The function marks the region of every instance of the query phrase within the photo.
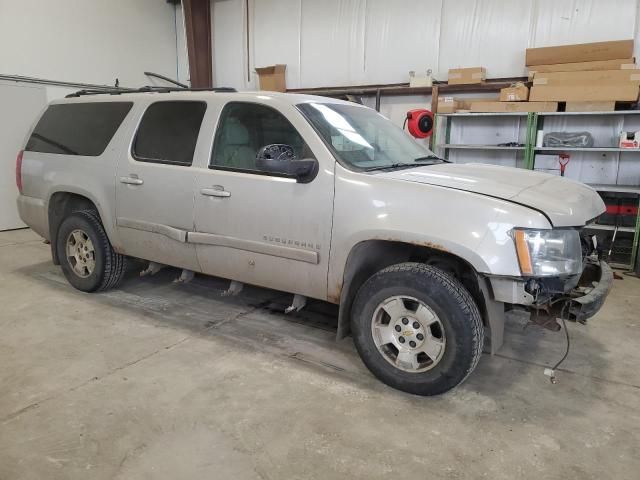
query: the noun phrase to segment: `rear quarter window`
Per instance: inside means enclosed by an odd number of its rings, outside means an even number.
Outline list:
[[[25,150],[29,151],[56,154],[92,156],[98,156],[102,154],[113,137],[132,106],[133,102],[93,102],[89,103],[75,103],[50,105],[39,120],[26,145]]]

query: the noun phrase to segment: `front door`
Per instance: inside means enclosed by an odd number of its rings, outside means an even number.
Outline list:
[[[284,105],[291,122],[276,108],[257,103],[243,102],[230,102],[225,105],[220,116],[208,169],[201,171],[196,180],[195,199],[195,232],[189,235],[189,242],[196,243],[198,259],[205,273],[316,298],[326,299],[334,188],[333,180],[334,166],[333,158],[298,111],[292,106]],[[256,154],[260,148],[271,144],[284,144],[292,146],[298,159],[315,158],[319,161],[319,171],[310,183],[297,183],[295,179],[274,175],[261,170],[256,164]]]
[[[199,134],[207,103],[198,101],[159,101],[149,105],[142,116],[130,150],[121,156],[116,175],[116,222],[119,239],[125,253],[132,256],[197,271],[199,267],[194,246],[187,243],[187,232],[193,229],[193,210],[194,186],[196,174],[192,165],[198,144]]]

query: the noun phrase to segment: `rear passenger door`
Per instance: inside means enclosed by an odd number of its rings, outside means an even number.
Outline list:
[[[116,222],[121,242],[126,254],[137,257],[196,271],[200,270],[197,260],[194,246],[187,243],[187,232],[193,230],[193,192],[196,173],[192,166],[194,158],[198,155],[199,135],[207,105],[201,101],[158,101],[148,105],[141,117],[129,149],[121,156],[116,175]]]

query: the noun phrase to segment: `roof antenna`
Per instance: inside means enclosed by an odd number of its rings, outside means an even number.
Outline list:
[[[154,77],[165,81],[178,86],[182,88],[189,89],[189,86],[177,81],[162,75],[152,72],[144,72],[144,75],[151,77]]]

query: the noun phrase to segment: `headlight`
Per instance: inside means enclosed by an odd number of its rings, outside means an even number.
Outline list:
[[[570,229],[537,230],[519,229],[514,229],[513,232],[520,269],[523,275],[532,276],[551,276],[580,274],[582,270],[582,252],[578,230]]]

